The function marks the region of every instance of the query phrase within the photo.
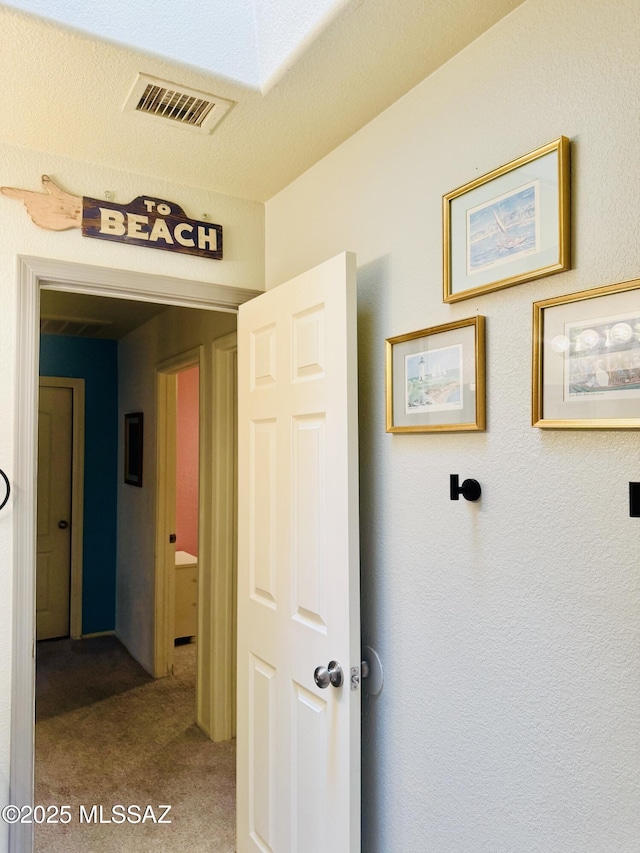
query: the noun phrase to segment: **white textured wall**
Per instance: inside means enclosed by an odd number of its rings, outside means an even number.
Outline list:
[[[211,382],[211,341],[236,329],[236,315],[183,308],[170,308],[120,340],[118,348],[119,399],[119,421],[122,429],[125,412],[144,412],[143,488],[128,486],[120,479],[118,486],[118,542],[116,580],[116,632],[136,659],[149,671],[153,671],[156,476],[156,368],[162,361],[189,351],[200,345],[205,345],[203,375],[204,382]],[[122,471],[123,459],[122,431],[119,437],[119,464]],[[213,418],[211,410],[207,417]]]
[[[15,483],[13,468],[15,430],[21,426],[14,424],[17,255],[29,255],[170,276],[239,287],[261,289],[264,281],[263,205],[170,182],[109,169],[44,153],[0,144],[0,184],[40,190],[40,175],[47,173],[69,192],[101,199],[106,190],[114,192],[116,202],[125,203],[140,195],[148,194],[181,204],[188,216],[197,219],[207,212],[213,221],[223,224],[225,260],[218,262],[84,238],[79,231],[53,232],[41,229],[33,224],[20,203],[0,195],[0,402],[0,467],[7,472],[13,486],[12,500],[0,513],[0,703],[0,802],[8,802],[11,679],[11,621],[13,554],[13,516],[25,494],[34,484]],[[0,850],[6,847],[6,827],[0,823]]]
[[[270,288],[344,249],[358,252],[360,386],[363,640],[378,649],[386,672],[381,696],[365,700],[363,739],[363,852],[462,853],[636,853],[640,848],[640,520],[628,518],[627,482],[640,479],[640,438],[637,432],[541,431],[530,427],[532,301],[640,276],[640,169],[638,165],[640,4],[635,0],[530,0],[267,204],[267,284]],[[563,134],[573,139],[573,271],[449,306],[442,303],[441,194]],[[486,434],[388,435],[384,425],[384,338],[475,314],[488,316],[488,428]],[[480,504],[449,501],[449,474],[478,478],[484,490]]]

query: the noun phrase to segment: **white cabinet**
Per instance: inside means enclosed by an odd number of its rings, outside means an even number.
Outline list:
[[[197,557],[184,551],[175,551],[175,638],[195,637],[197,632],[197,604],[198,582],[198,564]]]

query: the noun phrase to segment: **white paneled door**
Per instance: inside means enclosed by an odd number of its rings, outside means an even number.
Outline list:
[[[360,642],[358,504],[356,317],[356,256],[345,253],[240,306],[238,328],[239,416],[239,468],[237,813],[239,853],[360,853]]]
[[[72,478],[72,436],[73,392],[71,387],[47,387],[41,384],[39,397],[38,450],[36,605],[37,640],[68,636],[70,632],[71,486]]]

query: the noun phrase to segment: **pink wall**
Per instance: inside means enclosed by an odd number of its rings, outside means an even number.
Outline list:
[[[198,552],[198,448],[199,426],[199,370],[197,366],[181,372],[177,376],[177,449],[176,502],[176,550],[183,550],[197,556]]]

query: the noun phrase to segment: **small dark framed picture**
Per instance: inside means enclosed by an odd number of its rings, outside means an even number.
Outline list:
[[[125,414],[124,459],[124,483],[135,486],[142,487],[143,464],[143,412]]]

